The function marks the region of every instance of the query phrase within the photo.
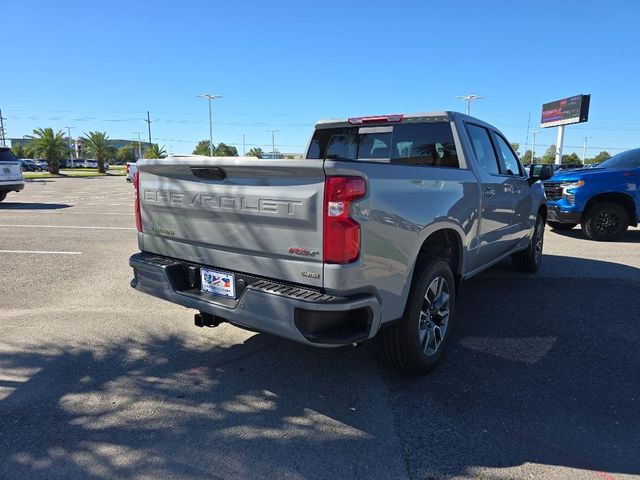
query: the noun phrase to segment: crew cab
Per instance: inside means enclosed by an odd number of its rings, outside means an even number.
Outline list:
[[[617,240],[627,229],[629,225],[637,226],[640,219],[640,148],[620,153],[603,162],[596,167],[557,172],[550,180],[543,182],[548,202],[548,223],[554,230],[570,230],[580,223],[584,235],[591,240],[604,241]]]
[[[0,146],[0,202],[6,199],[8,193],[21,191],[24,187],[24,179],[22,173],[22,166],[20,160],[17,159],[9,147],[4,146]]]
[[[186,156],[139,160],[134,180],[139,251],[129,258],[133,273],[131,284],[136,290],[197,310],[194,323],[199,326],[215,326],[224,321],[252,330],[267,332],[310,345],[326,347],[356,344],[377,337],[379,352],[392,368],[409,372],[426,372],[440,360],[455,324],[455,303],[462,282],[509,256],[517,269],[534,273],[540,266],[547,209],[541,181],[552,174],[528,176],[505,136],[489,124],[454,111],[404,115],[388,115],[324,121],[317,123],[303,160],[261,160],[257,158]]]

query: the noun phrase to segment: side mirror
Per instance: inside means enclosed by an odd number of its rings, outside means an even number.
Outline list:
[[[529,184],[531,185],[538,181],[543,181],[551,178],[554,174],[553,166],[550,164],[531,164],[529,171]]]

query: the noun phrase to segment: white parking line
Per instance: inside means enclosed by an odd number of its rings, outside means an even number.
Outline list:
[[[104,230],[136,230],[136,228],[128,227],[89,226],[78,226],[56,225],[41,225],[7,224],[0,224],[0,227],[15,228],[52,228],[75,229],[81,229]]]
[[[7,209],[3,212],[11,212],[23,214],[23,213],[44,214],[71,215],[100,215],[123,216],[132,216],[136,214],[132,213],[110,212],[75,211],[57,210],[37,210],[15,209]]]
[[[32,250],[34,251],[26,250],[0,250],[0,253],[26,254],[48,254],[71,255],[81,255],[83,252],[77,252],[69,251],[71,252],[57,251],[46,251]]]

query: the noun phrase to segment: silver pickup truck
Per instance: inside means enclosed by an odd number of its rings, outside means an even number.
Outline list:
[[[129,258],[134,274],[131,284],[137,290],[200,311],[195,316],[196,326],[215,326],[225,321],[244,328],[270,333],[318,347],[357,344],[377,336],[379,352],[392,368],[409,372],[427,372],[443,354],[455,323],[454,306],[462,282],[510,255],[517,269],[534,273],[540,265],[547,208],[541,180],[549,177],[551,172],[536,170],[537,176],[528,176],[506,138],[493,126],[460,113],[442,112],[353,118],[318,122],[302,161],[188,156],[138,161],[134,183],[136,194],[136,219],[140,252]]]

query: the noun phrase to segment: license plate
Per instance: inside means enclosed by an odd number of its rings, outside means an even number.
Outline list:
[[[201,268],[201,291],[212,294],[230,298],[235,298],[235,276],[231,273],[208,269]]]

